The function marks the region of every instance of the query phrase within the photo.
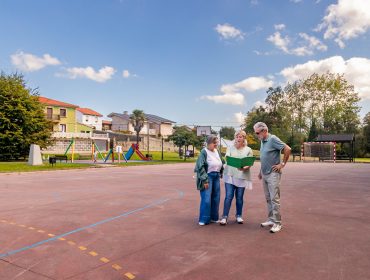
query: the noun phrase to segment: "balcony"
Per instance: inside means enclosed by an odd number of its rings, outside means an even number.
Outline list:
[[[58,114],[53,114],[51,115],[50,114],[46,115],[46,117],[47,119],[52,121],[53,122],[59,122],[60,120],[60,115]]]

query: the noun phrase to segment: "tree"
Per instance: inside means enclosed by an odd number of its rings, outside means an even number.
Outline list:
[[[144,123],[146,119],[144,112],[141,110],[136,109],[134,110],[133,110],[132,114],[130,117],[131,124],[132,124],[136,133],[137,139],[135,140],[137,140],[136,144],[140,143],[139,142],[139,134],[144,125]]]
[[[365,154],[370,155],[370,112],[368,112],[365,116],[363,120],[363,125],[364,123],[363,130],[364,145],[363,149]]]
[[[38,100],[38,94],[37,89],[33,89],[27,88],[23,76],[19,74],[7,75],[1,72],[0,77],[0,160],[4,160],[17,159],[21,157],[26,157],[29,153],[30,144],[36,144],[45,149],[51,143],[51,123],[45,118],[44,107]]]
[[[180,126],[176,126],[175,125],[173,134],[168,137],[166,141],[172,141],[178,148],[179,146],[179,157],[181,148],[182,147],[184,146],[184,152],[186,152],[186,151],[190,145],[194,146],[198,144],[199,140],[194,132],[195,131],[190,131],[184,126],[178,127]],[[186,156],[185,155],[184,160],[186,160]]]
[[[221,137],[229,140],[233,140],[234,138],[235,132],[236,132],[234,127],[221,127],[220,132],[219,130],[220,136]]]

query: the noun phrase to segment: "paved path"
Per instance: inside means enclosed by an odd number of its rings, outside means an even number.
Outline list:
[[[289,163],[284,171],[282,186],[282,208],[284,227],[280,233],[272,234],[258,226],[265,219],[266,208],[260,182],[256,178],[258,162],[253,171],[254,190],[245,193],[246,224],[240,225],[232,222],[224,227],[214,224],[202,227],[197,225],[199,198],[192,176],[193,164],[184,164],[59,171],[12,174],[0,174],[0,279],[159,279],[342,279],[370,279],[370,226],[368,222],[370,214],[370,165],[363,164],[301,163]]]

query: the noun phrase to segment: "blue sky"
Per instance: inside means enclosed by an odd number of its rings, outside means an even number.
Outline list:
[[[370,110],[370,1],[366,0],[203,0],[110,0],[82,1],[0,0],[1,43],[0,48],[0,70],[8,74],[18,71],[24,75],[28,85],[33,88],[38,87],[42,96],[90,108],[106,116],[110,113],[141,109],[148,113],[155,114],[185,125],[211,125],[217,130],[222,126],[239,126],[241,118],[255,105],[263,103],[268,86],[283,85],[287,82],[306,77],[315,72],[322,73],[328,71],[343,73],[361,95],[362,117]]]

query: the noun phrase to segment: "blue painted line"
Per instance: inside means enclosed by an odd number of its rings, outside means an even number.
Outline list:
[[[163,203],[171,199],[163,199],[147,205],[143,207],[132,210],[128,212],[125,212],[117,216],[106,219],[87,226],[82,227],[66,233],[47,239],[22,248],[7,252],[7,253],[0,254],[0,258],[1,258],[13,255],[17,253],[31,249],[46,243],[54,241],[58,239],[69,235],[75,233],[94,227],[114,220],[131,215],[132,214]],[[179,196],[182,197],[183,196],[183,192],[181,192],[177,190],[179,192]]]

